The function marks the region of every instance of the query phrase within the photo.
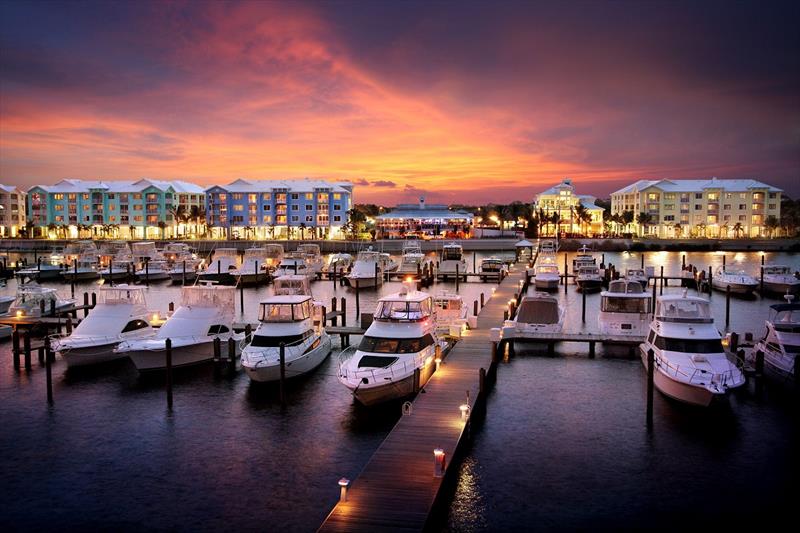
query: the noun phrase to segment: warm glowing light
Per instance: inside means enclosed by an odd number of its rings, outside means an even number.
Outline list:
[[[442,477],[444,473],[445,469],[445,465],[446,459],[444,450],[440,448],[433,449],[434,457],[434,477]]]
[[[158,321],[159,319],[159,313],[154,313],[152,317],[153,322],[154,321]]]
[[[466,422],[469,418],[470,412],[470,406],[467,404],[461,404],[459,408],[461,413],[461,417],[462,421]]]
[[[338,483],[340,487],[340,501],[343,502],[347,501],[347,490],[350,484],[350,480],[346,478],[341,478]]]
[[[19,311],[16,311],[16,317],[22,317],[24,314],[25,313],[21,310],[17,310]]]

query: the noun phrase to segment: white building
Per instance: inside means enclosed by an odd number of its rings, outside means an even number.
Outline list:
[[[557,214],[557,224],[551,222],[543,223],[542,228],[543,236],[559,234],[574,234],[597,235],[603,232],[603,208],[595,205],[596,197],[576,194],[570,179],[564,178],[562,182],[538,194],[533,204],[534,212],[548,219]],[[585,218],[580,220],[581,208],[585,214]]]
[[[15,186],[0,184],[0,238],[17,237],[26,224],[26,193]]]
[[[698,237],[726,238],[731,237],[768,237],[768,225],[780,220],[781,190],[753,179],[721,179],[713,178],[705,180],[640,180],[611,194],[612,214],[621,216],[627,211],[634,219],[628,231],[639,234],[665,238]],[[642,212],[648,217],[647,224],[638,224],[639,216]]]

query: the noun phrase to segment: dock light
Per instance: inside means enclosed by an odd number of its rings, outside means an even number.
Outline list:
[[[443,477],[445,469],[446,461],[446,455],[444,450],[440,448],[436,448],[433,450],[434,456],[434,477],[438,478]]]
[[[340,489],[340,502],[347,502],[347,492],[350,482],[350,480],[346,478],[341,478],[338,482]]]
[[[438,371],[442,362],[442,361],[441,357],[436,357],[435,360],[436,367],[436,371]]]
[[[492,287],[491,291],[493,295],[496,291],[496,288],[494,287]]]
[[[21,310],[17,310],[16,312],[16,316],[17,318],[21,318],[24,314],[25,313]]]
[[[153,314],[152,319],[154,321],[158,321],[159,319],[159,313],[157,312]]]
[[[469,419],[470,413],[470,406],[467,404],[463,404],[459,406],[461,413],[461,420],[465,422]]]

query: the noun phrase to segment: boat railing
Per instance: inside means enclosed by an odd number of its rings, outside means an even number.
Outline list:
[[[378,368],[368,368],[353,370],[349,370],[344,367],[344,363],[348,360],[352,358],[356,351],[356,347],[351,347],[340,354],[339,363],[339,375],[346,379],[355,379],[360,380],[364,378],[371,378],[373,383],[386,379],[393,381],[399,378],[405,378],[409,374],[414,372],[431,355],[425,350],[420,352],[411,360],[396,361],[386,367]],[[350,348],[353,348],[353,352],[347,353]],[[388,356],[397,355],[399,354],[386,354]]]
[[[725,354],[728,361],[735,367],[723,372],[715,373],[707,370],[694,367],[690,367],[674,364],[658,356],[655,358],[656,366],[663,372],[674,377],[691,384],[706,384],[715,383],[721,385],[727,385],[728,381],[734,381],[734,372],[742,373],[744,366],[744,361],[730,354]]]
[[[302,355],[308,349],[304,346],[308,343],[308,339],[314,339],[311,337],[307,337],[294,342],[284,345],[284,358],[295,358]],[[258,368],[267,364],[268,360],[266,354],[266,350],[248,355],[248,357],[260,357],[254,364],[254,368]],[[279,353],[280,347],[272,346],[271,348],[275,350],[278,355]]]

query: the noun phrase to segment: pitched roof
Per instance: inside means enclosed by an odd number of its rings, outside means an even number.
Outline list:
[[[708,189],[721,189],[731,192],[745,192],[752,189],[766,189],[770,192],[782,192],[782,190],[754,179],[720,179],[715,177],[710,179],[681,179],[639,180],[611,194],[628,194],[637,192],[650,187],[655,187],[665,192],[701,192]]]
[[[275,189],[286,189],[292,192],[302,193],[305,192],[314,192],[318,189],[329,189],[333,192],[344,192],[348,193],[352,192],[352,184],[347,182],[330,182],[322,180],[313,180],[309,179],[297,180],[256,180],[240,178],[226,185],[219,185],[205,189],[207,191],[212,188],[216,187],[229,192],[269,192]]]

